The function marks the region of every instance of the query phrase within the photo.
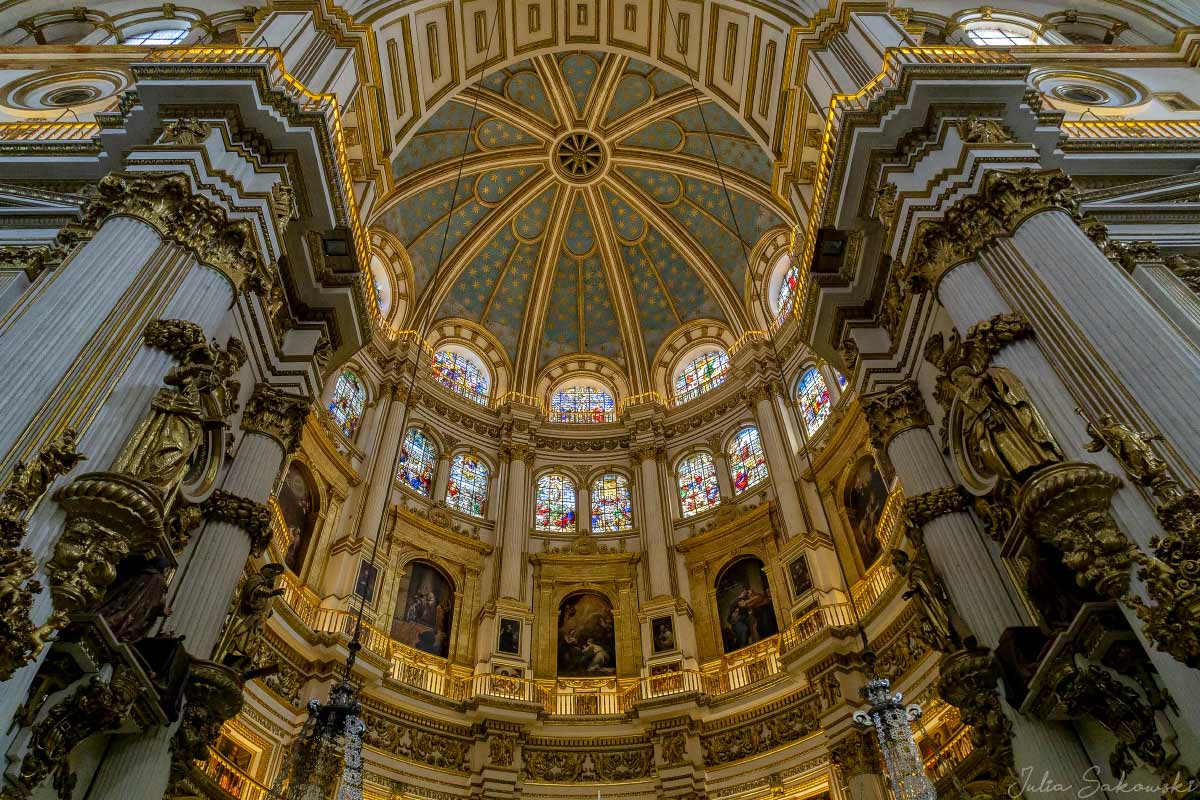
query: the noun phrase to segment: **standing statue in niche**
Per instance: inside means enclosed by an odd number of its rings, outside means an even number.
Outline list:
[[[272,611],[272,599],[283,594],[285,590],[277,587],[277,580],[284,570],[282,564],[270,563],[263,566],[258,573],[247,578],[240,591],[232,620],[226,633],[225,642],[221,649],[225,663],[236,661],[239,666],[246,666],[254,662],[261,651],[260,637],[264,626]]]
[[[159,618],[169,616],[170,610],[164,603],[168,584],[166,574],[170,564],[161,556],[149,557],[138,555],[129,558],[120,566],[119,575],[98,611],[104,617],[116,639],[127,642],[137,641],[145,637]]]

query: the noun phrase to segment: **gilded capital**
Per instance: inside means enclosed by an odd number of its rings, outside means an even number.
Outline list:
[[[501,456],[503,460],[511,462],[518,461],[522,461],[526,467],[531,467],[535,459],[535,452],[529,445],[518,443],[509,443],[501,447]]]
[[[665,461],[665,450],[652,443],[631,448],[630,453],[631,458],[635,464],[639,464],[644,461],[648,460]]]
[[[272,536],[271,516],[267,506],[229,492],[217,489],[202,505],[203,513],[208,519],[233,525],[241,528],[250,538],[252,552],[257,555],[264,551]]]
[[[915,382],[909,380],[896,385],[890,389],[861,396],[861,404],[868,424],[870,438],[873,446],[882,451],[895,436],[904,431],[914,428],[928,427],[931,423],[924,401]]]
[[[258,384],[248,402],[240,423],[244,431],[264,434],[279,442],[288,455],[299,447],[303,426],[312,404],[309,398],[284,393],[266,384]]]
[[[0,269],[19,269],[23,271],[27,279],[32,282],[45,270],[57,267],[62,261],[66,254],[66,249],[59,244],[49,245],[26,246],[10,245],[0,246]]]

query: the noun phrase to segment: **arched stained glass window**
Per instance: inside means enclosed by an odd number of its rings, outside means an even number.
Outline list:
[[[567,532],[576,530],[576,486],[570,478],[560,473],[550,473],[539,478],[537,483],[535,527],[538,530]]]
[[[680,461],[677,470],[677,479],[683,516],[688,518],[720,503],[720,491],[712,458],[706,453],[696,453]]]
[[[460,353],[448,351],[440,351],[435,355],[432,367],[432,378],[456,393],[481,404],[487,404],[490,388],[488,376],[476,362]]]
[[[831,409],[831,402],[830,393],[824,379],[816,367],[811,367],[802,374],[798,384],[798,398],[802,407],[806,431],[810,435],[815,433],[829,416]]]
[[[739,493],[759,483],[769,475],[759,433],[755,427],[746,427],[738,432],[731,443],[728,453],[729,469],[735,493]]]
[[[795,302],[799,279],[799,270],[797,265],[789,260],[789,266],[780,283],[776,297],[777,321],[781,321],[791,313],[793,304]]]
[[[162,28],[133,34],[123,40],[123,44],[134,46],[165,46],[177,44],[183,41],[188,33],[188,29],[170,28]]]
[[[555,422],[574,423],[593,423],[612,422],[615,417],[615,406],[613,398],[606,390],[592,386],[571,386],[555,392],[551,398],[550,409],[550,420]]]
[[[720,385],[727,377],[730,365],[727,354],[721,350],[714,350],[698,356],[681,369],[675,378],[674,387],[675,402],[680,403],[689,401]]]
[[[591,524],[593,533],[601,533],[630,530],[632,526],[632,515],[631,494],[628,479],[622,474],[610,473],[602,476],[594,482],[591,488]]]
[[[429,496],[431,490],[434,470],[438,455],[435,445],[423,431],[418,428],[410,428],[406,434],[399,459],[397,479],[422,495]]]
[[[445,502],[449,506],[465,513],[482,517],[488,491],[489,471],[486,465],[473,453],[459,453],[451,462]]]
[[[366,390],[360,378],[353,372],[347,370],[342,372],[337,381],[328,408],[334,421],[339,427],[344,435],[350,438],[354,437],[361,422],[366,400]]]

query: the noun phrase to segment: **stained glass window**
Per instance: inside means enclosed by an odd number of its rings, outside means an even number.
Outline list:
[[[687,402],[720,385],[726,379],[730,366],[728,356],[724,351],[717,350],[702,354],[685,366],[675,378],[674,391],[676,403]]]
[[[445,503],[449,506],[465,513],[482,517],[488,489],[489,471],[486,465],[472,453],[459,453],[451,462]]]
[[[707,453],[696,453],[682,460],[677,467],[677,477],[683,516],[689,517],[704,511],[720,502],[720,492],[713,461]]]
[[[161,46],[177,44],[185,39],[188,33],[188,29],[157,29],[134,34],[124,39],[123,44],[128,45],[138,45]]]
[[[768,469],[759,433],[755,427],[746,427],[738,432],[731,443],[728,453],[729,468],[734,491],[740,493],[748,488],[757,484],[767,477]]]
[[[591,487],[591,524],[593,532],[599,533],[630,530],[632,526],[632,516],[631,495],[628,479],[621,474],[612,473],[601,476]]]
[[[328,408],[333,419],[344,435],[350,438],[354,437],[361,422],[366,399],[366,391],[359,377],[349,370],[342,372],[337,381]]]
[[[843,374],[836,370],[834,370],[834,374],[836,378],[838,385],[839,389],[844,389],[847,384],[847,378]]]
[[[793,303],[795,299],[799,278],[799,271],[796,263],[790,263],[778,289],[776,298],[777,320],[782,321],[791,312]]]
[[[451,390],[480,404],[487,404],[489,389],[489,379],[478,364],[469,358],[456,352],[440,351],[435,355],[432,367],[432,375],[434,379]]]
[[[377,309],[381,315],[386,314],[387,308],[382,286],[377,276],[373,275],[372,280],[373,288]]]
[[[828,417],[831,411],[831,402],[830,393],[824,379],[816,367],[811,367],[801,375],[798,387],[798,397],[803,411],[806,433],[810,435],[817,431]]]
[[[438,456],[436,447],[426,434],[418,428],[410,428],[405,437],[399,459],[397,479],[422,495],[429,496],[431,490],[434,470]]]
[[[535,529],[539,530],[554,531],[574,531],[576,527],[576,489],[572,479],[560,473],[550,473],[539,478],[537,483]]]
[[[556,391],[551,399],[550,421],[570,423],[598,423],[614,421],[615,416],[615,407],[613,398],[608,392],[596,387],[588,386],[573,386]]]

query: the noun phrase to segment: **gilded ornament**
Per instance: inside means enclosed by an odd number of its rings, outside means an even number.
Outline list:
[[[906,600],[916,597],[921,600],[928,623],[932,626],[933,637],[932,645],[937,649],[947,653],[962,646],[962,642],[970,636],[967,626],[958,614],[941,578],[933,564],[920,534],[915,532],[909,536],[914,540],[914,552],[911,556],[904,550],[894,549],[889,553],[893,569],[904,577],[908,587],[901,597]]]
[[[847,335],[841,342],[838,348],[839,353],[846,371],[853,371],[856,366],[860,356],[859,348],[855,340]]]
[[[51,707],[46,715],[33,726],[27,751],[20,764],[15,784],[6,788],[2,796],[6,800],[30,797],[48,776],[53,778],[53,786],[61,800],[70,800],[75,784],[75,777],[70,764],[70,755],[83,741],[96,734],[117,728],[127,718],[142,688],[134,672],[127,667],[118,667],[109,681],[97,676],[80,686],[68,697]]]
[[[262,633],[266,622],[273,612],[273,599],[286,593],[284,589],[278,587],[278,581],[284,570],[283,564],[268,563],[244,581],[240,589],[233,613],[216,651],[221,663],[241,669],[258,666],[270,660],[269,653],[265,652],[265,643]]]
[[[965,511],[970,507],[971,495],[961,486],[955,485],[934,490],[907,498],[905,502],[906,516],[908,523],[913,526],[922,527],[934,519],[947,514]]]
[[[495,735],[488,740],[488,762],[493,765],[501,767],[511,767],[514,761],[515,753],[516,737],[503,735]]]
[[[158,140],[158,144],[170,144],[190,147],[194,147],[202,143],[208,136],[211,130],[209,125],[194,118],[179,118],[169,122],[164,127],[162,134]]]
[[[871,445],[881,452],[886,452],[887,444],[898,434],[910,429],[928,427],[931,421],[916,383],[910,380],[896,385],[890,389],[861,396],[860,400],[868,425]]]
[[[204,516],[208,519],[233,525],[241,528],[249,537],[251,544],[251,552],[256,555],[261,554],[269,543],[272,535],[270,511],[265,504],[255,502],[231,493],[219,489],[214,491],[202,505]]]
[[[1080,668],[1073,666],[1060,672],[1060,678],[1055,686],[1055,694],[1069,715],[1076,717],[1089,716],[1099,722],[1113,735],[1117,742],[1108,762],[1114,775],[1127,775],[1135,768],[1134,755],[1168,781],[1172,776],[1170,769],[1166,769],[1167,754],[1161,737],[1158,733],[1154,711],[1141,698],[1137,692],[1104,669],[1095,665]]]
[[[216,744],[222,724],[237,715],[243,705],[244,677],[242,673],[218,663],[196,660],[191,663],[185,689],[186,701],[177,730],[170,743],[171,761],[170,779],[173,784],[186,777],[194,761],[207,759],[209,747]]]
[[[1126,272],[1132,273],[1139,263],[1163,261],[1157,244],[1152,241],[1144,240],[1129,241],[1109,240],[1104,247],[1105,254],[1116,261]]]
[[[32,283],[44,270],[57,268],[66,256],[66,249],[57,243],[50,245],[24,246],[12,245],[0,246],[0,269],[10,270],[19,269],[23,271],[26,278]]]
[[[1157,455],[1151,446],[1150,442],[1163,440],[1162,435],[1136,431],[1110,414],[1104,414],[1096,421],[1087,420],[1086,432],[1092,438],[1084,447],[1090,452],[1099,452],[1107,449],[1120,464],[1130,479],[1136,484],[1151,489],[1157,499],[1164,502],[1178,495],[1178,484],[1169,473],[1166,462]],[[1077,407],[1076,412],[1087,419],[1082,410]]]
[[[846,737],[834,743],[830,751],[832,761],[841,771],[846,781],[863,775],[879,775],[883,772],[877,747],[869,733],[854,730],[850,732]]]
[[[890,232],[895,224],[895,219],[899,205],[897,197],[898,187],[893,183],[886,183],[879,187],[874,194],[874,216],[882,225],[886,232]]]
[[[291,185],[285,181],[281,180],[274,185],[271,194],[271,206],[276,224],[281,232],[296,215],[296,197],[295,192]]]
[[[945,656],[939,664],[938,691],[942,698],[959,710],[963,722],[971,727],[970,737],[974,748],[986,754],[998,776],[1014,775],[1013,736],[1012,724],[1003,712],[997,686],[1000,676],[999,665],[991,652],[985,648],[967,648]]]
[[[248,401],[240,423],[243,430],[259,433],[271,437],[281,444],[286,454],[291,454],[299,447],[303,426],[313,402],[308,398],[285,393],[267,384],[258,384]]]
[[[1015,138],[1000,121],[972,115],[963,120],[959,121],[958,126],[961,140],[965,143],[973,143],[992,144],[1013,142]]]
[[[682,732],[672,731],[664,734],[660,739],[660,750],[662,763],[666,766],[676,765],[684,762],[686,758],[686,737]]]
[[[175,319],[158,319],[150,322],[143,333],[143,342],[149,347],[160,350],[169,354],[178,361],[183,361],[195,347],[206,344],[206,336],[202,327],[190,321]]]
[[[39,582],[31,579],[38,566],[30,549],[20,547],[27,529],[26,515],[41,498],[55,479],[74,468],[85,457],[78,452],[75,431],[68,428],[36,454],[27,464],[18,462],[0,494],[0,682],[9,679],[16,670],[39,654],[47,638],[56,627],[56,621],[35,627],[30,618],[33,597],[43,589]]]

